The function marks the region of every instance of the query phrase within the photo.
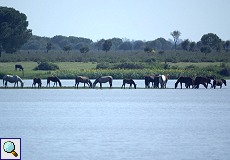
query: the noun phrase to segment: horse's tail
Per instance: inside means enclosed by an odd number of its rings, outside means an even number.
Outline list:
[[[149,84],[148,77],[145,77],[145,87],[148,88],[149,86]]]
[[[49,83],[50,85],[50,78],[48,76],[47,81],[47,85],[46,85],[47,87]]]
[[[57,78],[57,82],[58,82],[60,87],[62,87],[61,81],[58,79]]]
[[[109,79],[110,87],[112,87],[113,78],[114,77],[110,76],[110,81]]]

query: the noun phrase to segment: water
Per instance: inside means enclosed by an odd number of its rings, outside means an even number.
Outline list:
[[[153,160],[185,160],[201,160],[205,159],[216,160],[228,160],[230,156],[230,89],[227,85],[220,89],[144,89],[86,89],[16,89],[0,89],[0,137],[11,137],[22,138],[22,159],[27,160],[31,159],[36,160],[64,159],[73,160],[77,159],[82,160]],[[169,81],[168,88],[173,88],[174,81]],[[144,82],[140,80],[137,82],[140,87],[144,86]],[[64,84],[75,85],[70,79],[69,82],[65,81]],[[115,81],[114,86],[121,86],[120,81]],[[28,79],[28,85],[32,83]]]

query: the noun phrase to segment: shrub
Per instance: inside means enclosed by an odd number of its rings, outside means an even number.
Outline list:
[[[38,66],[33,69],[36,70],[58,70],[59,69],[58,65],[55,64],[51,62],[41,62]]]

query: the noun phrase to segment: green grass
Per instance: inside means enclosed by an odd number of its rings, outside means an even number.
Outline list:
[[[138,69],[96,69],[97,63],[87,62],[88,63],[80,62],[53,62],[58,65],[60,69],[55,71],[49,71],[33,70],[38,64],[35,62],[0,62],[0,78],[7,74],[15,75],[19,75],[24,79],[31,79],[35,77],[46,78],[51,75],[55,75],[62,79],[71,79],[78,75],[87,76],[91,78],[96,78],[103,75],[111,75],[115,79],[129,78],[138,79],[143,79],[145,75],[162,74],[169,74],[171,79],[179,78],[177,77],[182,76],[193,76],[193,77],[198,75],[202,76],[209,75],[217,75],[217,72],[215,70],[211,70],[205,69],[205,67],[218,68],[214,66],[220,66],[221,62],[205,62],[193,63],[187,62],[173,63],[169,63],[171,68],[167,69],[156,68],[154,67],[150,68]],[[15,71],[14,67],[16,63],[23,65],[24,69],[24,76],[22,71]],[[185,67],[193,65],[200,68],[193,69],[193,68],[189,70]],[[171,66],[177,66],[175,69]],[[228,62],[226,65],[230,65]]]

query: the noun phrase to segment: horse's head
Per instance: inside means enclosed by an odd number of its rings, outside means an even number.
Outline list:
[[[93,86],[92,82],[90,80],[88,81],[89,85],[89,88],[92,88]]]
[[[136,83],[133,83],[135,90],[136,88]]]
[[[98,82],[99,78],[97,78],[93,83],[93,88],[95,88],[95,87]]]
[[[24,86],[24,82],[21,82],[21,88],[25,87]]]
[[[225,86],[227,86],[226,80],[225,79],[221,79]]]

